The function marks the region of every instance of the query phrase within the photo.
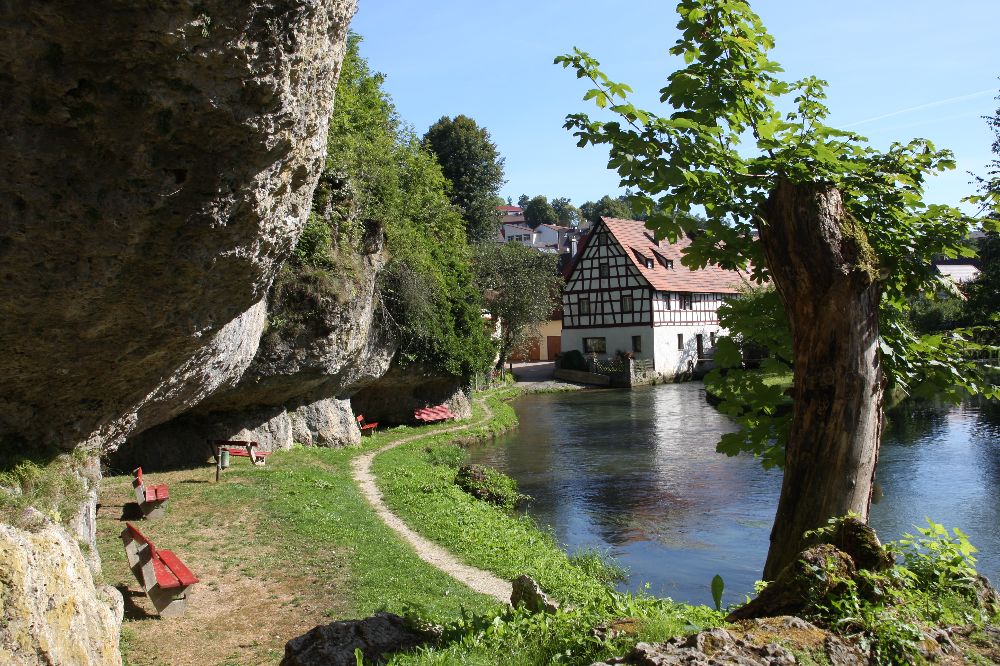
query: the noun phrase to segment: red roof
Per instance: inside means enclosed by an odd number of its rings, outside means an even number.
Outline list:
[[[672,244],[665,241],[657,242],[653,234],[641,221],[610,218],[602,218],[603,223],[619,243],[634,266],[653,288],[659,291],[710,293],[737,293],[744,280],[742,273],[710,265],[702,269],[691,269],[681,264],[682,251],[692,243],[686,236]],[[647,267],[646,259],[652,260],[652,268]],[[663,264],[672,262],[673,268],[668,268]]]
[[[505,205],[497,206],[497,210],[503,212],[507,212],[522,213],[523,211],[522,207],[517,206]]]

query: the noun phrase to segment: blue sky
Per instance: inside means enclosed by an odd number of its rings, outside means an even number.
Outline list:
[[[596,110],[581,99],[587,87],[570,72],[552,64],[553,58],[578,46],[599,59],[610,78],[631,84],[638,105],[658,111],[657,92],[678,63],[666,53],[676,39],[674,2],[565,0],[478,2],[474,0],[361,0],[351,28],[364,37],[362,52],[374,69],[387,75],[386,85],[402,118],[420,135],[441,116],[468,115],[487,128],[505,160],[506,184],[502,193],[515,199],[521,194],[569,197],[575,204],[620,192],[616,175],[606,168],[606,154],[597,148],[578,149],[570,132],[561,128],[567,113]],[[752,3],[778,44],[771,56],[783,65],[789,80],[812,74],[829,81],[830,124],[860,132],[878,148],[921,136],[955,152],[959,169],[934,179],[928,187],[928,200],[955,205],[973,190],[967,171],[981,173],[989,160],[992,137],[981,117],[996,112],[1000,85],[1000,0],[836,0],[760,0]]]

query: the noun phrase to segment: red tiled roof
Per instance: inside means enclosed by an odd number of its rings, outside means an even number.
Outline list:
[[[711,265],[701,269],[693,270],[681,264],[682,250],[692,243],[686,236],[671,244],[665,240],[657,244],[652,232],[646,228],[644,222],[604,217],[602,221],[624,250],[626,255],[644,278],[658,291],[667,291],[709,293],[737,293],[744,279],[740,273]],[[672,269],[664,267],[657,258],[657,255],[674,264]],[[653,267],[649,269],[639,256],[653,260]]]
[[[513,212],[520,213],[524,211],[520,206],[503,205],[501,206],[497,206],[497,210],[503,212]]]

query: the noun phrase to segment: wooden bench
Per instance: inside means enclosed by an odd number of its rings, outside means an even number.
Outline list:
[[[437,406],[416,409],[414,412],[414,419],[424,423],[433,423],[458,418],[446,405],[442,404]]]
[[[362,436],[375,434],[374,433],[378,425],[378,422],[372,423],[366,423],[363,416],[359,414],[356,418],[357,423],[362,435]]]
[[[153,486],[144,484],[142,468],[138,467],[133,472],[134,478],[133,483],[136,499],[144,518],[159,518],[164,516],[167,502],[169,498],[169,491],[167,485],[163,484]]]
[[[163,617],[179,616],[185,612],[186,589],[200,580],[185,566],[173,552],[156,548],[152,541],[130,523],[126,524],[121,536],[131,570],[143,588],[158,614]]]

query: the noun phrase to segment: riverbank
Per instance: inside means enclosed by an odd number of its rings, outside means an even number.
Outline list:
[[[136,589],[117,538],[121,515],[131,498],[130,476],[105,479],[98,525],[105,580],[128,591],[123,650],[128,664],[276,664],[287,640],[336,619],[365,617],[380,609],[405,615],[421,626],[440,625],[438,641],[412,653],[395,655],[393,664],[548,664],[558,658],[563,663],[584,664],[627,652],[639,640],[656,641],[720,624],[722,615],[703,606],[689,606],[645,595],[615,594],[606,587],[616,572],[593,554],[569,559],[554,538],[520,515],[504,513],[460,491],[453,483],[455,469],[465,455],[456,442],[479,441],[516,426],[516,416],[504,400],[520,393],[506,388],[487,396],[492,417],[485,421],[482,403],[462,431],[443,433],[453,425],[392,429],[365,440],[359,448],[339,450],[299,448],[274,454],[263,469],[237,460],[218,485],[210,482],[214,470],[208,467],[160,474],[150,481],[171,485],[171,502],[166,519],[141,523],[141,528],[161,547],[173,549],[200,577],[183,618],[160,619],[151,615],[145,598]],[[379,519],[351,479],[351,463],[359,457],[416,434],[421,436],[375,458],[373,468],[387,504],[416,531],[445,547],[458,559],[506,578],[526,572],[534,575],[564,608],[555,614],[534,615],[508,608],[472,591],[424,562]]]

